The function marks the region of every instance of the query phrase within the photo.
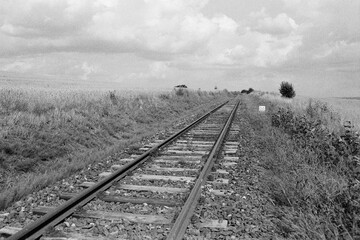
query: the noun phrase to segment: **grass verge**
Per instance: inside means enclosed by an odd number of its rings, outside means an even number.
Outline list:
[[[259,157],[263,171],[263,176],[260,184],[262,190],[270,196],[273,203],[273,214],[276,218],[275,222],[277,233],[287,239],[360,239],[360,224],[359,220],[360,206],[360,188],[358,171],[360,170],[358,165],[359,153],[358,136],[349,130],[347,135],[351,141],[346,140],[346,135],[342,137],[330,131],[328,126],[335,123],[325,121],[331,119],[328,110],[321,109],[321,105],[315,107],[311,105],[312,109],[302,112],[290,107],[282,110],[280,104],[256,97],[244,97],[247,107],[244,114],[252,124],[253,132],[253,138],[259,151]],[[258,112],[258,105],[267,105],[267,113]],[[337,147],[334,143],[342,143]]]

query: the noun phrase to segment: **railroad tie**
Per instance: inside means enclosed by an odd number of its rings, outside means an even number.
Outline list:
[[[138,214],[118,212],[95,211],[88,211],[82,210],[74,213],[72,216],[78,218],[91,218],[107,220],[112,221],[117,221],[125,219],[131,222],[151,224],[170,224],[173,218],[169,218],[162,215],[150,215]],[[33,209],[33,213],[39,215],[44,215],[51,211],[55,209],[54,207],[38,207]]]
[[[165,187],[151,186],[139,185],[123,184],[119,184],[114,186],[116,189],[123,190],[142,191],[158,192],[162,193],[166,192],[167,193],[184,193],[189,191],[189,189],[187,188],[183,188]],[[96,183],[92,182],[83,182],[83,183],[78,186],[80,186],[86,188],[93,186]]]

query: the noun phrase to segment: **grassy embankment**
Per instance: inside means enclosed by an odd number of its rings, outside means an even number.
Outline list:
[[[0,210],[31,192],[40,189],[83,168],[92,162],[99,161],[110,154],[135,144],[143,138],[151,135],[165,127],[170,127],[175,120],[190,114],[202,114],[211,107],[230,97],[227,92],[212,93],[202,92],[185,92],[181,94],[170,93],[156,94],[145,94],[115,93],[96,91],[36,89],[31,90],[11,89],[0,89],[0,117],[1,121],[0,154]]]
[[[258,94],[257,96],[245,97],[248,107],[246,114],[252,124],[253,131],[251,135],[260,153],[259,159],[262,163],[263,173],[261,184],[261,188],[270,196],[274,206],[274,215],[277,219],[276,224],[278,232],[286,239],[360,239],[360,233],[360,176],[360,140],[354,128],[344,127],[342,121],[345,117],[333,111],[328,104],[307,99],[293,100],[286,100],[273,96]],[[258,105],[264,105],[268,108],[266,113],[258,113]]]

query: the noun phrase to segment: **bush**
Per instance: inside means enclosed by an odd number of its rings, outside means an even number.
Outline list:
[[[317,212],[325,210],[331,215],[335,224],[354,233],[360,229],[352,223],[357,221],[355,216],[359,216],[360,212],[359,199],[359,192],[360,186],[357,179],[360,179],[360,136],[355,130],[351,122],[346,122],[344,126],[345,130],[345,135],[338,135],[332,132],[327,129],[324,121],[320,117],[315,118],[313,113],[330,111],[322,105],[318,105],[316,109],[313,107],[312,111],[301,115],[288,108],[280,108],[277,113],[272,114],[272,125],[281,128],[288,134],[298,147],[303,149],[307,152],[313,154],[312,162],[306,162],[314,166],[323,166],[337,173],[339,177],[343,179],[346,191],[332,190],[332,193],[337,193],[328,198],[331,194],[326,192],[325,186],[322,188],[324,192],[316,191],[319,196],[326,196],[319,200],[319,204],[312,204]],[[336,181],[332,180],[334,183],[331,189],[336,189]],[[316,181],[320,180],[322,176],[317,176]]]
[[[280,90],[279,88],[280,94],[283,96],[281,97],[291,98],[295,97],[296,94],[293,87],[291,83],[286,82],[282,82],[280,86]]]

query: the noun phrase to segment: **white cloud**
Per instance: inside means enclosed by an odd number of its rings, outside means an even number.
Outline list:
[[[151,28],[146,29],[143,36],[146,49],[153,51],[175,53],[186,53],[195,51],[198,49],[203,47],[211,38],[216,32],[218,28],[212,21],[201,14],[196,14],[194,15],[176,16],[166,19],[162,19],[151,24]]]
[[[258,24],[256,28],[256,30],[263,33],[267,33],[276,35],[281,34],[289,34],[294,31],[298,28],[298,24],[291,18],[284,13],[282,13],[273,18],[269,17],[267,17],[258,20]]]
[[[218,25],[220,31],[235,33],[238,27],[238,25],[234,20],[230,18],[225,15],[218,15],[213,18],[212,21]]]
[[[85,0],[74,1],[52,0],[47,1],[41,0],[29,0],[25,2],[18,0],[14,0],[12,1],[6,1],[2,3],[2,7],[6,10],[4,18],[1,29],[5,33],[14,36],[28,38],[43,37],[54,38],[72,33],[76,33],[87,25],[92,14],[91,7]]]
[[[239,66],[243,59],[249,56],[249,51],[242,45],[236,45],[235,47],[231,48],[224,49],[223,51],[209,59],[209,62],[213,64],[226,65],[235,65],[235,64]]]
[[[292,34],[298,26],[293,19],[284,13],[279,14],[273,18],[269,17],[264,9],[257,13],[252,14],[257,23],[255,30],[262,34],[250,34],[255,38],[255,42],[242,42],[242,36],[249,31],[239,30],[239,24],[224,14],[217,14],[212,17],[205,16],[201,11],[208,1],[184,0],[169,1],[161,0],[125,0],[121,1],[111,0],[64,1],[60,0],[30,0],[25,4],[19,7],[8,2],[7,7],[11,14],[5,16],[1,28],[2,32],[11,36],[7,44],[14,47],[0,49],[1,52],[14,55],[18,54],[59,51],[100,52],[131,52],[146,57],[165,55],[170,60],[176,56],[186,55],[200,65],[208,64],[231,65],[237,66],[250,64],[242,60],[246,57],[251,59],[250,63],[263,66],[276,63],[284,62],[292,49],[299,45],[295,37],[268,38],[265,34]],[[276,54],[273,60],[269,57],[272,53]],[[278,43],[267,44],[268,40]],[[294,38],[297,43],[289,43]],[[286,45],[280,49],[279,45]]]
[[[347,1],[325,0],[283,0],[287,10],[293,14],[297,19],[301,19],[302,23],[300,27],[303,36],[303,45],[301,48],[301,60],[300,64],[304,66],[313,65],[311,66],[331,64],[340,64],[334,68],[343,68],[344,63],[351,65],[360,58],[360,50],[359,46],[360,42],[360,29],[358,26],[360,22],[360,17],[359,13],[360,5],[360,1]]]
[[[172,70],[168,62],[163,62],[157,61],[149,64],[146,72],[134,73],[129,74],[128,77],[130,80],[134,80],[153,79],[165,79]]]
[[[149,73],[150,77],[165,79],[167,75],[166,75],[170,70],[169,63],[163,62],[153,62],[153,63],[149,65]]]
[[[298,35],[292,35],[279,39],[269,35],[265,36],[261,36],[261,41],[259,46],[256,50],[257,55],[254,60],[254,65],[261,67],[278,66],[285,63],[289,59],[291,58],[293,53],[302,45],[302,36]]]
[[[248,26],[246,32],[243,36],[247,44],[246,47],[251,49],[251,55],[249,55],[247,61],[251,66],[266,67],[281,66],[293,58],[297,53],[299,49],[303,44],[303,39],[302,26],[295,22],[296,21],[285,12],[279,13],[273,17],[270,16],[266,8],[262,7],[261,10],[249,13]]]
[[[225,16],[213,20],[204,16],[200,11],[208,1],[189,1],[181,0],[171,1],[149,0],[145,1],[135,0],[125,0],[121,1],[107,0],[68,1],[60,0],[29,0],[24,4],[20,4],[19,0],[6,2],[4,7],[8,10],[0,24],[0,31],[9,36],[16,37],[18,41],[13,44],[18,44],[17,49],[22,49],[31,52],[37,52],[38,46],[45,46],[46,51],[72,51],[76,49],[80,51],[103,51],[107,49],[112,52],[134,52],[149,51],[168,52],[174,54],[192,52],[205,45],[208,40],[219,30],[234,30],[236,24]],[[6,53],[6,48],[1,50]],[[8,38],[9,43],[12,38]]]
[[[268,15],[265,8],[263,6],[260,11],[250,12],[249,16],[252,18],[256,19],[263,18],[267,17]]]
[[[83,62],[80,68],[83,72],[83,73],[80,78],[83,80],[87,80],[90,74],[95,73],[98,71],[98,68],[94,66],[90,65],[86,62]]]
[[[332,7],[331,5],[335,4],[339,7],[345,3],[347,1],[327,0],[282,0],[283,3],[286,9],[291,11],[299,16],[300,16],[311,19],[317,18],[324,14],[326,15]]]

